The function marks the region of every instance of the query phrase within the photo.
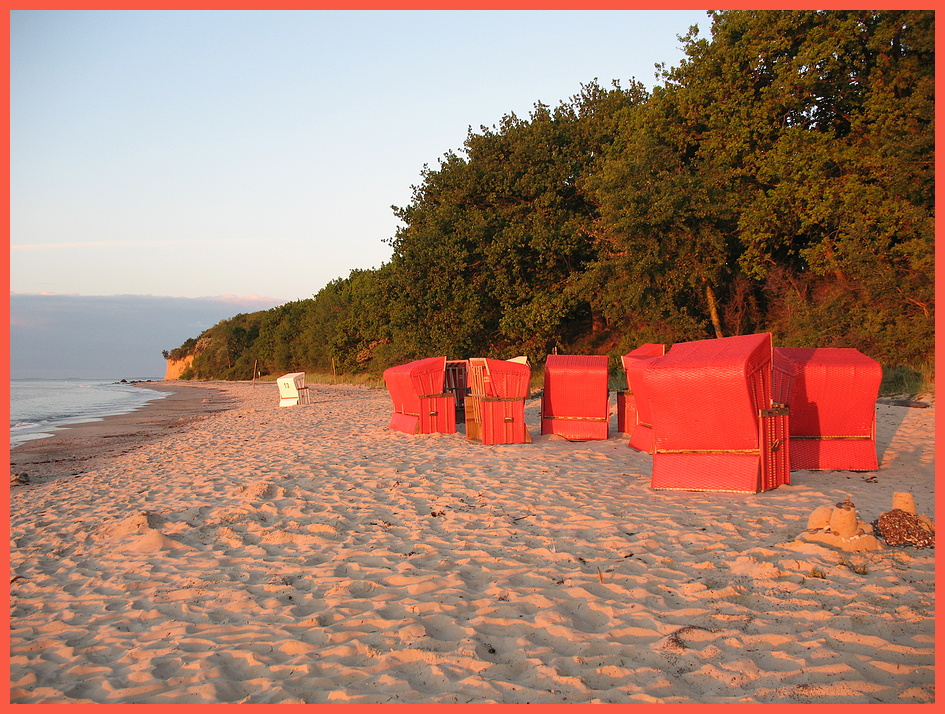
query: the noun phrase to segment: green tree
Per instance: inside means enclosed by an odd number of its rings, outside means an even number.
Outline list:
[[[316,357],[310,354],[312,344],[300,338],[301,328],[316,304],[313,298],[286,303],[266,311],[262,317],[254,347],[259,358],[261,371],[267,374],[279,374],[299,370],[315,361]]]
[[[252,379],[253,360],[252,355],[252,346],[257,338],[264,313],[258,312],[249,314],[240,314],[218,323],[201,334],[194,344],[193,350],[194,360],[187,376],[199,379]]]
[[[681,328],[687,337],[748,329],[772,329],[782,341],[856,346],[880,358],[914,358],[932,349],[932,224],[933,15],[929,12],[807,11],[712,12],[712,40],[701,39],[696,28],[684,39],[687,59],[667,73],[645,109],[628,115],[612,152],[592,182],[602,215],[596,229],[603,257],[589,278],[601,283],[601,275],[628,288],[628,295],[612,292],[610,306],[627,323],[645,331],[660,323]],[[727,317],[740,324],[722,324]]]
[[[580,274],[596,254],[589,230],[595,209],[582,191],[581,180],[615,134],[618,110],[646,98],[641,87],[602,89],[595,82],[584,86],[580,95],[554,109],[538,103],[527,121],[507,114],[497,126],[468,134],[463,156],[449,152],[436,171],[426,169],[409,206],[395,210],[405,225],[392,242],[394,279],[399,285],[394,331],[410,333],[419,351],[452,355],[525,353],[540,360],[552,346],[571,336],[594,329],[596,293],[580,281]]]
[[[673,341],[709,336],[717,309],[718,293],[732,278],[732,266],[737,243],[733,232],[737,216],[731,203],[729,175],[713,153],[701,151],[706,119],[701,112],[695,112],[680,86],[669,83],[655,89],[647,104],[624,109],[618,136],[586,183],[598,207],[598,217],[593,228],[599,257],[583,277],[589,289],[598,290],[605,319],[623,333],[622,349],[644,340]]]
[[[410,347],[408,354],[412,358],[437,354],[458,357],[477,353],[497,330],[499,308],[489,289],[490,277],[486,269],[484,250],[496,227],[479,199],[479,184],[471,163],[451,151],[440,160],[438,171],[424,167],[421,185],[414,186],[412,201],[407,207],[393,209],[404,225],[392,240],[391,278],[393,283],[391,324],[394,332]]]

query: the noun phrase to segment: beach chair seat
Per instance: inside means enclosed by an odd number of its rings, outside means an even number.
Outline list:
[[[605,355],[563,355],[551,354],[546,358],[541,408],[541,433],[557,435],[570,440],[607,440],[609,433],[610,407],[609,401],[608,374],[609,358]]]
[[[383,374],[393,405],[393,413],[389,428],[411,434],[456,433],[455,396],[445,389],[446,356],[423,359],[389,368]]]
[[[882,369],[879,363],[854,348],[775,348],[775,361],[787,372],[793,373],[786,401],[791,411],[790,434],[791,469],[872,471],[878,469],[876,437],[876,403],[882,378]]]
[[[634,423],[637,417],[634,396],[629,389],[616,390],[617,432],[626,436],[630,434]]]
[[[458,419],[464,415],[464,407],[465,397],[468,392],[468,362],[465,360],[447,360],[445,374],[445,390],[453,394],[455,407]]]
[[[529,392],[531,370],[526,361],[511,361],[483,358],[470,358],[468,368],[469,392],[465,399],[466,435],[468,440],[478,440],[487,445],[522,443],[531,443],[531,438],[525,423],[524,408]]]
[[[309,388],[304,384],[305,376],[305,372],[297,372],[284,375],[276,379],[280,395],[279,407],[283,407],[309,403]]]
[[[642,372],[652,413],[654,442],[651,486],[655,489],[758,493],[790,482],[788,408],[772,400],[772,371],[773,353],[770,334],[765,333],[674,344],[665,356],[648,361]]]
[[[666,350],[663,344],[646,343],[622,356],[622,362],[626,376],[628,388],[623,394],[617,394],[618,431],[630,434],[629,446],[637,450],[652,454],[654,442],[651,411],[647,397],[647,387],[643,380],[643,371],[648,361],[663,356]]]

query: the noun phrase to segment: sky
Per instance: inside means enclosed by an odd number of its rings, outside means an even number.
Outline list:
[[[391,258],[389,241],[400,226],[391,206],[406,206],[426,164],[432,167],[449,151],[460,151],[469,130],[495,125],[509,112],[527,118],[537,101],[554,106],[580,92],[582,83],[639,80],[649,87],[657,83],[655,64],[677,65],[683,58],[679,37],[695,23],[707,37],[711,24],[704,10],[616,11],[367,11],[13,11],[10,24],[10,284],[11,296],[111,296],[113,309],[125,310],[131,296],[183,298],[224,310],[233,297],[266,307],[315,295],[325,284],[356,269],[376,268]],[[179,319],[166,302],[158,303],[167,320]],[[206,327],[247,308],[223,313]],[[31,339],[14,331],[13,340]]]
[[[275,301],[252,298],[223,297],[217,298],[192,298],[134,295],[108,296],[14,294],[10,295],[10,378],[15,379],[65,379],[162,380],[165,374],[166,364],[162,353],[173,349],[221,321],[240,313],[248,313],[275,307]]]

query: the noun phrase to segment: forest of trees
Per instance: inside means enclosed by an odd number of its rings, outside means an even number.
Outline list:
[[[495,126],[470,132],[461,150],[447,152],[436,167],[425,167],[408,206],[393,208],[403,225],[390,240],[392,258],[378,269],[353,271],[321,288],[312,298],[225,320],[164,356],[195,355],[186,378],[249,379],[255,362],[261,374],[330,370],[378,373],[390,365],[432,355],[509,357],[525,353],[537,365],[552,351],[618,356],[645,342],[673,342],[767,331],[779,346],[855,347],[886,365],[930,365],[934,348],[934,16],[932,11],[727,11],[711,13],[711,38],[692,30],[682,39],[686,57],[676,68],[661,67],[661,83],[650,92],[641,84],[601,86],[594,79],[556,108],[537,103],[527,119],[508,114]]]

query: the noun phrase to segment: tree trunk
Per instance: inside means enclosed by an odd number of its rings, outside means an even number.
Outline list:
[[[706,295],[710,316],[717,338],[723,338],[723,333],[722,328],[718,313],[716,298],[710,284],[706,281]]]

